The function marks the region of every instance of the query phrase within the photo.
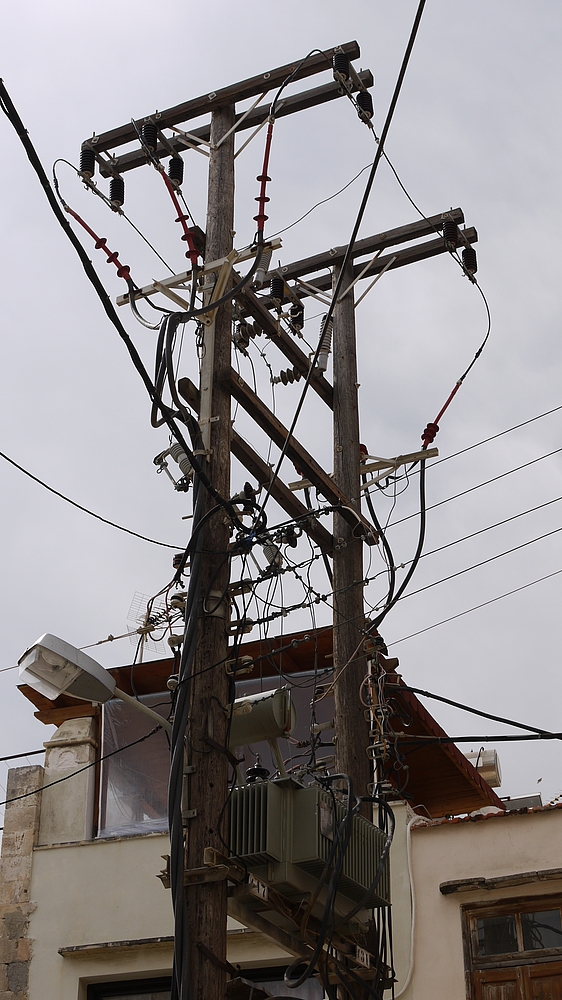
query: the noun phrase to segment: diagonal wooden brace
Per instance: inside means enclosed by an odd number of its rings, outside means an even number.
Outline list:
[[[317,519],[309,515],[307,509],[278,477],[272,487],[271,494],[273,498],[291,518],[300,521],[300,526],[320,547],[326,554],[331,554],[334,546],[333,536]],[[268,486],[272,475],[271,468],[259,455],[236,431],[232,430],[231,443],[231,452],[257,481],[262,486]],[[178,391],[195,412],[199,413],[199,391],[189,378],[181,378],[178,383]]]
[[[291,435],[286,450],[287,456],[310,481],[323,497],[330,503],[338,506],[340,515],[356,530],[357,537],[363,537],[368,544],[378,543],[378,537],[375,530],[333,481],[295,437]],[[232,395],[274,442],[279,448],[283,448],[288,436],[288,431],[284,426],[235,371],[231,368],[219,374],[220,380],[228,386]]]

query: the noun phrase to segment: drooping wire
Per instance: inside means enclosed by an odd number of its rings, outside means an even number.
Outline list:
[[[343,262],[341,266],[324,324],[325,329],[333,314],[345,275],[345,270],[350,259],[357,236],[370,195],[374,180],[402,86],[421,20],[426,0],[419,0],[417,11],[386,118],[377,150]],[[319,342],[307,374],[302,392],[276,466],[270,479],[262,506],[263,510],[271,494],[271,489],[278,475],[299,417],[322,346],[322,337]]]
[[[97,186],[93,181],[84,177],[77,168],[69,161],[64,158],[60,157],[54,161],[52,170],[53,174],[53,183],[56,190],[60,190],[58,179],[56,173],[56,167],[58,163],[63,163],[72,168],[89,190],[103,201],[112,211],[125,219],[125,220],[141,238],[155,255],[173,276],[175,272],[143,233],[133,222],[123,210],[121,206],[117,207],[112,204],[110,200]]]
[[[53,494],[76,508],[102,522],[119,530],[152,544],[177,550],[180,546],[164,543],[143,535],[107,519],[76,502],[44,482],[20,465],[4,453],[0,451],[0,457],[38,484]]]

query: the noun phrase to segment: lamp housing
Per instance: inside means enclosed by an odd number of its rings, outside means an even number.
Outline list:
[[[116,684],[115,679],[99,663],[79,649],[50,633],[41,636],[23,655],[18,662],[20,680],[48,699],[53,700],[64,693],[81,700],[104,703],[114,695]]]

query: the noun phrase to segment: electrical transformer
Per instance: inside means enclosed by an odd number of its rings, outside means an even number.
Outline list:
[[[304,786],[292,778],[271,781],[261,781],[234,788],[230,803],[230,854],[242,862],[248,871],[281,894],[293,899],[305,898],[317,888],[317,883],[324,870],[340,826],[348,807],[317,785]],[[363,906],[356,919],[366,921],[368,908],[390,905],[390,884],[388,858],[374,890],[368,891],[375,880],[386,837],[384,833],[364,817],[356,815],[353,819],[351,837],[344,855],[341,875],[338,882],[335,908],[341,920],[360,901]],[[323,895],[322,891],[317,898],[321,906]]]

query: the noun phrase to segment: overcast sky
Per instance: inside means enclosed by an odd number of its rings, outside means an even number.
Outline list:
[[[531,541],[562,526],[562,454],[560,436],[562,411],[540,416],[561,405],[559,188],[562,12],[556,0],[429,0],[385,149],[412,197],[426,216],[460,206],[478,233],[479,279],[492,313],[490,342],[443,419],[436,442],[443,462],[427,472],[427,505],[437,504],[497,476],[497,481],[428,511],[427,552],[553,500],[551,504],[423,559],[409,589],[417,590],[529,541],[530,545],[400,602],[382,629],[407,682],[530,725],[561,731],[560,629],[562,573],[427,632],[421,630],[562,569],[562,533]],[[362,51],[356,66],[374,71],[375,126],[380,133],[417,5],[411,0],[286,0],[285,4],[130,0],[87,4],[31,1],[4,6],[0,72],[48,173],[57,156],[77,163],[82,139],[305,56],[308,51],[357,39]],[[147,393],[51,211],[10,123],[2,115],[0,168],[2,320],[1,450],[54,488],[103,516],[157,540],[180,547],[187,542],[191,503],[154,470],[153,459],[167,444],[166,431],[150,429]],[[1,460],[2,669],[9,667],[46,630],[82,646],[125,631],[134,592],[152,595],[169,581],[172,551],[125,535],[72,508]],[[481,297],[447,255],[386,274],[357,310],[362,439],[372,454],[391,455],[417,450],[425,423],[432,421],[486,334],[486,313]],[[347,183],[374,155],[374,139],[344,99],[277,122],[272,146],[269,233],[282,229]],[[168,272],[126,224],[86,191],[63,163],[58,171],[65,199],[121,254],[140,286]],[[185,269],[184,249],[160,180],[148,166],[127,175],[126,211],[175,271]],[[348,242],[367,174],[283,236],[282,263]],[[501,795],[542,793],[544,802],[562,793],[560,742],[498,744],[504,777]],[[32,706],[16,691],[17,671],[0,672],[2,719],[0,756],[38,749],[53,731],[34,720]],[[365,237],[419,218],[385,164],[381,165],[359,235]],[[236,245],[251,241],[264,132],[237,159]],[[331,472],[331,431],[327,409],[310,397],[295,433]],[[183,192],[198,223],[205,227],[205,158],[189,151]],[[492,735],[502,728],[429,701],[427,707],[452,735]],[[418,511],[416,477],[396,502],[378,497],[379,516],[397,520]],[[417,523],[413,518],[388,533],[398,562],[407,562],[415,550]],[[93,651],[106,666],[130,663],[134,648],[126,638]],[[84,243],[113,299],[125,289],[84,235]],[[122,315],[147,365],[153,365],[154,335]],[[288,423],[299,387],[280,387],[275,396],[277,412]],[[197,379],[192,329],[187,328],[181,373]],[[253,352],[260,393],[271,406],[268,368]],[[266,443],[238,413],[235,426],[266,456]],[[284,621],[285,632],[311,625],[304,611]],[[372,606],[384,596],[383,576],[365,590]],[[270,347],[266,356],[276,374],[287,362]],[[315,346],[319,319],[308,319],[305,332]],[[370,576],[384,568],[379,555],[371,552]],[[233,467],[233,493],[247,476]],[[327,72],[295,90],[329,81]],[[318,609],[318,622],[329,622],[329,610]],[[456,454],[498,433],[495,441]],[[243,375],[251,383],[251,369],[242,358]],[[500,432],[539,416],[520,430]],[[282,477],[296,478],[288,462]]]

